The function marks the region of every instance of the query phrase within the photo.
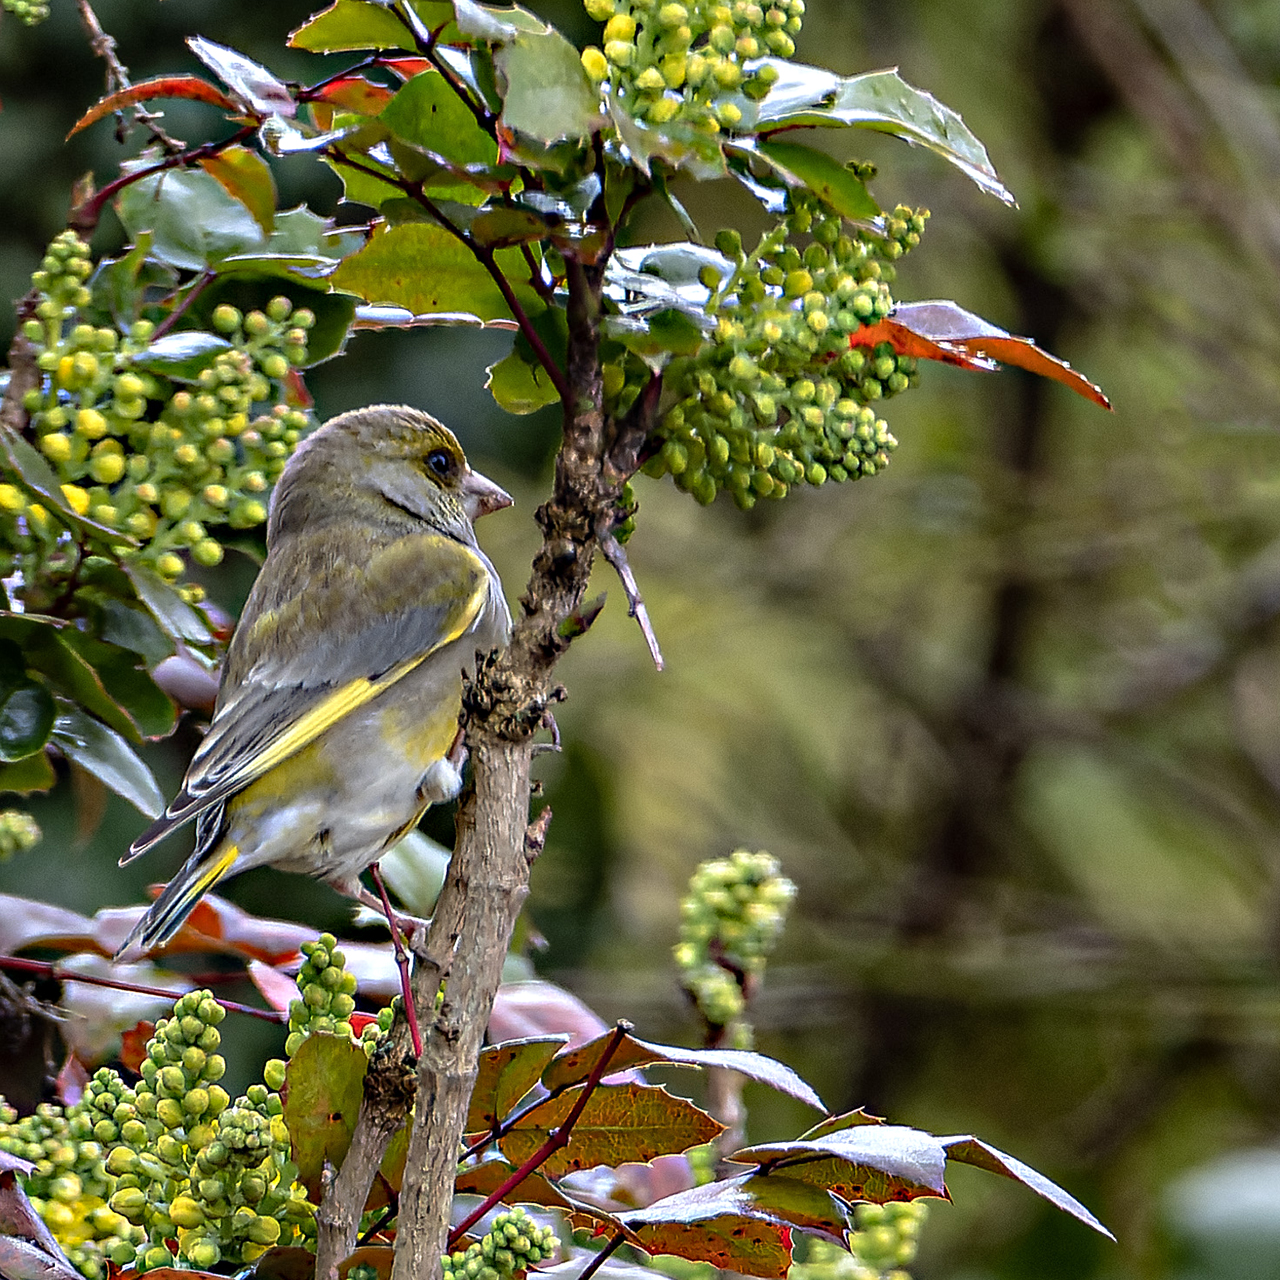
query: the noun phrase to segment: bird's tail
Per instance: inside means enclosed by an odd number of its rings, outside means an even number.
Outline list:
[[[197,850],[167,885],[161,894],[131,931],[115,955],[116,960],[129,960],[138,958],[170,941],[204,893],[230,870],[240,852],[236,844],[219,845],[210,854]]]

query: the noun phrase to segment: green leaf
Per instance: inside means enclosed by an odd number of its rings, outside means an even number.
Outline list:
[[[779,142],[762,139],[752,144],[746,142],[731,144],[761,157],[792,187],[806,187],[824,200],[843,216],[856,221],[865,221],[878,217],[881,211],[861,180],[843,164],[824,152],[793,142]]]
[[[175,590],[155,573],[141,565],[126,561],[122,566],[140,599],[166,634],[176,641],[203,647],[213,643],[213,637],[199,614],[179,596]]]
[[[204,369],[212,367],[218,355],[232,349],[232,344],[224,338],[209,332],[190,330],[165,335],[152,343],[134,359],[134,363],[149,371],[180,381],[194,382]]]
[[[507,127],[545,143],[588,137],[600,124],[599,94],[585,72],[577,49],[554,28],[543,35],[519,34],[495,53],[495,63],[504,80],[502,121]]]
[[[277,114],[290,118],[297,113],[297,104],[287,86],[265,67],[232,49],[199,36],[188,37],[187,42],[193,53],[222,80],[233,93],[254,112],[261,116]]]
[[[969,1134],[938,1138],[949,1159],[978,1167],[1022,1183],[1053,1205],[1076,1218],[1104,1236],[1114,1240],[1113,1234],[1075,1198],[1049,1179],[1021,1161],[1000,1151],[989,1144]]]
[[[368,1060],[363,1050],[345,1037],[317,1031],[306,1037],[289,1061],[283,1117],[291,1138],[293,1159],[299,1170],[298,1177],[313,1198],[318,1198],[326,1163],[338,1168],[349,1147],[360,1106]]]
[[[552,29],[544,20],[519,6],[505,7],[488,6],[469,0],[453,0],[457,29],[461,34],[484,42],[498,44],[514,39],[521,33],[543,35]]]
[[[441,157],[457,166],[497,163],[498,152],[496,141],[484,130],[440,73],[433,70],[414,76],[395,95],[377,118],[400,139]]]
[[[843,125],[886,132],[934,151],[966,173],[979,187],[1012,206],[1017,202],[1001,182],[982,144],[953,110],[902,80],[896,71],[882,71],[847,77],[787,60],[767,59],[780,75],[767,96],[759,105],[742,98],[743,119],[738,128],[743,132],[766,133],[783,127]]]
[[[605,95],[608,112],[634,164],[646,175],[650,175],[653,159],[664,160],[674,168],[684,170],[701,182],[725,176],[727,169],[718,136],[713,136],[678,117],[661,126],[653,126],[636,119],[615,93]]]
[[[623,1221],[637,1232],[645,1248],[653,1253],[667,1253],[695,1261],[707,1262],[722,1270],[772,1280],[785,1276],[791,1261],[787,1229],[777,1214],[761,1208],[751,1184],[757,1180],[746,1174],[741,1178],[707,1184],[657,1201],[642,1210],[623,1215]]]
[[[74,629],[69,629],[58,635],[61,643],[84,660],[91,668],[111,701],[124,712],[142,737],[159,738],[171,733],[176,723],[176,706],[156,684],[135,653],[92,638]]]
[[[364,249],[343,262],[332,277],[334,284],[371,302],[401,306],[416,315],[468,313],[484,320],[512,317],[504,297],[487,271],[455,236],[434,224],[409,223],[375,232]],[[495,258],[513,285],[525,311],[541,311],[544,305],[529,285],[517,283],[528,270],[517,250],[498,250]]]
[[[77,594],[77,599],[94,603],[98,612],[98,638],[108,643],[139,654],[148,667],[153,667],[175,652],[175,644],[158,626],[146,610],[132,606],[121,599],[90,590],[83,590]]]
[[[329,221],[313,212],[303,204],[278,213],[275,218],[274,228],[267,246],[268,254],[299,255],[337,262],[358,248],[363,241],[358,234],[334,230]]]
[[[476,242],[486,248],[502,247],[523,243],[536,243],[546,238],[552,227],[542,215],[528,209],[521,208],[497,207],[484,210],[470,220],[470,233]]]
[[[411,33],[384,5],[368,0],[337,0],[330,7],[316,14],[290,33],[287,42],[290,47],[320,53],[368,49],[394,49],[415,50],[416,46]],[[439,7],[448,16],[449,5],[442,3]]]
[[[68,643],[67,628],[59,628],[27,615],[6,615],[0,618],[0,637],[21,647],[23,661],[28,668],[41,674],[56,691],[87,710],[133,741],[140,741],[141,735],[132,718],[108,693],[98,671]]]
[[[624,317],[609,317],[606,326],[606,331],[640,356],[652,360],[656,357],[672,355],[693,355],[702,347],[706,336],[701,325],[684,309],[666,308],[642,320],[631,321]]]
[[[19,761],[41,750],[48,740],[53,728],[56,712],[53,697],[44,685],[28,679],[0,695],[0,762],[9,763]]]
[[[659,1155],[679,1153],[712,1140],[724,1127],[687,1100],[672,1095],[664,1088],[630,1083],[621,1085],[602,1085],[593,1090],[573,1128],[566,1146],[552,1153],[541,1167],[547,1177],[557,1178],[569,1172],[604,1165],[614,1166],[628,1162],[646,1162]],[[575,1086],[551,1098],[500,1139],[498,1145],[505,1156],[520,1165],[535,1153],[575,1107],[585,1086]]]
[[[164,263],[190,270],[200,270],[229,256],[260,251],[267,241],[262,228],[244,203],[230,194],[218,180],[202,170],[174,170],[151,175],[125,187],[116,198],[116,209],[129,235],[134,238],[146,232],[152,233],[151,254]],[[125,165],[126,171],[147,164],[144,160]]]
[[[148,258],[152,238],[149,232],[138,237],[130,251],[119,259],[102,259],[90,281],[93,306],[102,309],[124,332],[139,318],[143,301],[149,288],[157,288],[167,293],[176,288],[179,278],[173,268]]]
[[[274,179],[270,169],[258,153],[242,146],[234,146],[200,160],[201,168],[219,181],[230,195],[244,203],[266,234],[272,234],[276,208],[277,194]]]
[[[156,819],[164,809],[164,798],[149,768],[116,732],[76,708],[64,707],[57,718],[51,737],[68,758],[98,779],[111,790],[132,804],[149,819]]]
[[[507,1041],[484,1049],[480,1054],[476,1080],[473,1087],[465,1129],[466,1134],[480,1134],[488,1131],[512,1109],[535,1085],[548,1063],[564,1046],[568,1039],[567,1034]]]
[[[486,385],[498,405],[507,412],[517,415],[527,415],[559,400],[559,394],[541,365],[531,365],[513,351],[503,359],[488,367]]]
[[[0,793],[9,792],[23,795],[50,790],[56,784],[56,773],[47,752],[37,752],[15,763],[0,765]]]

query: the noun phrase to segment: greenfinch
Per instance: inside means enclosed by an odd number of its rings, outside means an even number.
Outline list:
[[[285,467],[272,498],[267,530],[268,554],[231,640],[209,732],[195,754],[179,792],[160,819],[133,842],[122,866],[192,818],[196,820],[196,850],[127,937],[117,957],[141,955],[169,941],[202,895],[223,877],[266,864],[316,877],[364,903],[372,900],[358,876],[416,824],[429,805],[450,799],[460,790],[463,756],[458,730],[463,675],[508,638],[511,620],[497,573],[476,542],[473,521],[512,502],[499,486],[471,469],[454,434],[424,412],[401,406],[375,406],[339,415],[306,439]]]

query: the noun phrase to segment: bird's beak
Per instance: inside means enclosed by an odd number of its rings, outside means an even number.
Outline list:
[[[473,522],[482,516],[509,506],[513,501],[509,494],[498,485],[481,474],[469,469],[460,484],[460,490],[463,496],[463,506],[468,518]]]

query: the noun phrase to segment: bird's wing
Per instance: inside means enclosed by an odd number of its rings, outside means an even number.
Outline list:
[[[351,564],[350,549],[337,556],[333,532],[324,529],[300,536],[291,556],[291,582],[266,567],[255,590],[257,617],[233,636],[223,688],[209,733],[194,756],[182,788],[160,819],[134,841],[122,863],[140,855],[181,824],[244,788],[471,630],[491,611],[490,592],[500,590],[482,558],[455,539],[436,534],[411,535],[370,551],[362,564]]]

